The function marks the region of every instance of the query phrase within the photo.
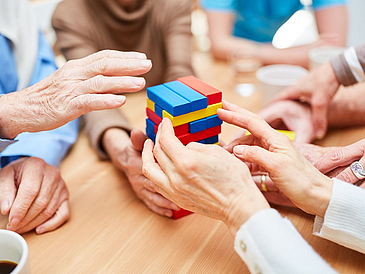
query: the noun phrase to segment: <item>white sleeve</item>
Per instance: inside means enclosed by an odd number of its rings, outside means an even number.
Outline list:
[[[321,237],[337,243],[344,246],[365,254],[365,190],[353,185],[334,178],[333,179],[334,183],[332,192],[332,196],[324,218],[316,217],[313,230],[314,234]]]
[[[242,225],[235,237],[235,250],[244,261],[248,267],[251,273],[271,273],[290,274],[294,273],[298,274],[317,273],[325,274],[330,273],[336,273],[312,248],[301,236],[289,220],[282,218],[280,214],[274,209],[266,209],[260,211],[252,216],[246,223]]]

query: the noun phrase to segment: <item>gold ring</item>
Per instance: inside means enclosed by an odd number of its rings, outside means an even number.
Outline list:
[[[262,174],[261,177],[261,187],[263,192],[268,192],[268,190],[265,183],[266,181],[266,175]]]

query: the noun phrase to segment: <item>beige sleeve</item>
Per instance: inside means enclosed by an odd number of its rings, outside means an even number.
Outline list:
[[[83,115],[84,126],[84,130],[92,146],[95,150],[100,158],[104,160],[110,158],[103,149],[102,144],[102,138],[106,130],[112,128],[119,128],[126,131],[129,134],[132,128],[125,117],[118,108],[111,110],[96,111]]]
[[[64,5],[66,2],[59,4],[52,18],[52,23],[55,28],[60,48],[67,60],[82,58],[98,51],[96,46],[93,41],[89,38],[92,33],[91,29],[86,29],[85,24],[82,20],[87,20],[86,14],[79,10],[75,14],[76,6],[74,9],[70,8],[72,1],[67,1],[68,6]],[[84,129],[92,147],[93,147],[101,159],[108,159],[108,156],[103,149],[101,143],[103,135],[108,128],[120,128],[127,131],[128,133],[132,130],[130,125],[122,113],[117,109],[112,110],[96,111],[83,115]]]
[[[348,86],[356,84],[358,82],[353,74],[349,65],[346,60],[344,53],[330,61],[333,68],[337,78],[340,84],[344,86]],[[355,48],[356,54],[360,65],[362,70],[365,71],[365,44]]]
[[[163,32],[166,48],[167,67],[163,79],[164,82],[174,80],[180,77],[191,75],[195,75],[192,66],[192,51],[191,18],[191,10],[192,6],[190,0],[180,0],[178,1],[174,1],[170,11],[166,19],[168,23],[164,25]]]

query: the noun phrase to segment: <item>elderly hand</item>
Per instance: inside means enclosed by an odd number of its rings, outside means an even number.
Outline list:
[[[325,173],[332,172],[338,168],[342,168],[344,170],[338,174],[336,178],[353,184],[357,183],[358,184],[362,183],[362,179],[357,178],[352,170],[351,171],[350,165],[355,161],[359,161],[362,166],[365,167],[365,138],[353,144],[343,147],[337,149],[333,151],[329,152],[316,162],[315,165],[321,172]],[[362,186],[365,187],[364,183]]]
[[[317,68],[301,79],[294,85],[286,89],[275,98],[275,100],[298,100],[309,103],[311,105],[312,117],[312,124],[315,131],[315,138],[323,138],[326,133],[327,127],[327,115],[328,107],[332,99],[339,87],[339,83],[330,63],[327,63]]]
[[[283,100],[279,101],[273,102],[266,107],[258,113],[270,126],[276,129],[281,129],[293,131],[296,133],[295,141],[299,143],[308,143],[314,140],[316,137],[314,133],[314,128],[312,122],[312,118],[310,108],[307,104],[305,104],[289,100]]]
[[[235,156],[244,161],[252,172],[267,172],[274,183],[296,206],[309,213],[323,217],[328,206],[332,193],[332,180],[322,174],[313,166],[304,157],[293,145],[289,138],[273,129],[260,117],[248,111],[227,102],[223,102],[224,109],[218,109],[218,115],[223,121],[247,129],[252,134],[241,139],[241,145],[237,145],[233,149]]]
[[[232,155],[217,145],[204,145],[197,143],[190,143],[185,148],[175,136],[170,119],[164,119],[158,130],[155,148],[151,140],[146,141],[142,155],[143,161],[143,172],[155,185],[155,189],[167,198],[185,209],[210,217],[224,221],[233,233],[253,214],[269,206],[257,187],[256,187],[246,166]]]
[[[32,157],[30,158],[22,158],[12,163],[0,170],[0,205],[2,214],[9,214],[9,220],[7,229],[20,233],[24,233],[36,228],[36,232],[39,234],[53,230],[62,225],[69,218],[70,212],[68,199],[69,195],[66,185],[61,177],[58,169],[45,163],[42,159]]]
[[[13,138],[23,131],[34,132],[54,129],[90,111],[116,108],[122,106],[126,100],[124,96],[114,94],[125,92],[133,92],[141,90],[145,84],[145,80],[140,77],[130,77],[148,72],[151,68],[151,61],[146,59],[145,55],[140,53],[111,51],[105,50],[82,59],[70,61],[51,75],[40,82],[24,90],[4,95],[0,99],[0,125],[0,136],[4,138]]]
[[[103,146],[111,159],[114,166],[125,173],[132,187],[138,198],[144,202],[149,209],[158,214],[169,217],[173,215],[172,209],[179,210],[179,207],[155,191],[152,182],[142,174],[142,159],[141,154],[146,137],[144,133],[138,130],[132,130],[130,140],[127,133],[123,130],[116,128],[111,128],[106,131],[103,138]]]

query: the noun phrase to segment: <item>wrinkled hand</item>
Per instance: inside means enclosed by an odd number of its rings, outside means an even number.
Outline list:
[[[58,169],[45,163],[42,159],[32,157],[30,158],[22,158],[12,163],[0,170],[0,202],[2,215],[9,214],[9,220],[7,229],[21,233],[27,232],[35,228],[38,234],[54,230],[66,222],[70,215],[69,200],[69,193]]]
[[[143,132],[134,129],[131,133],[131,139],[123,129],[111,128],[105,134],[103,140],[103,145],[111,159],[114,166],[125,173],[132,187],[138,198],[144,202],[149,209],[158,214],[169,217],[172,217],[173,213],[172,210],[179,210],[179,207],[155,191],[154,187],[151,181],[144,176],[142,172],[142,159],[141,154],[146,137]]]
[[[273,102],[266,107],[258,113],[270,126],[276,129],[288,130],[292,131],[296,133],[295,141],[299,143],[309,143],[316,138],[312,121],[311,111],[309,105],[289,100],[282,100],[280,101]]]
[[[210,217],[224,221],[233,233],[252,215],[256,212],[269,207],[266,201],[254,183],[246,166],[232,155],[217,145],[204,145],[197,143],[190,143],[185,148],[174,135],[173,127],[170,120],[164,119],[158,130],[155,148],[151,140],[146,140],[142,156],[143,160],[143,172],[155,185],[155,189],[167,198],[185,209]]]
[[[312,117],[312,124],[316,138],[323,138],[327,129],[327,115],[328,107],[333,97],[339,88],[339,84],[330,62],[319,67],[311,72],[306,76],[302,78],[294,85],[286,89],[275,98],[275,101],[284,100],[298,100],[309,103],[311,107]]]
[[[241,141],[242,145],[234,146],[233,151],[236,156],[247,164],[251,172],[267,172],[274,183],[296,206],[309,213],[324,217],[332,192],[332,188],[333,182],[321,173],[305,159],[293,145],[289,138],[273,129],[260,117],[250,112],[227,102],[223,102],[223,109],[218,109],[218,115],[223,121],[246,129],[250,131],[251,135],[244,137],[246,139]],[[233,147],[230,143],[226,148]]]
[[[4,95],[0,99],[1,111],[0,116],[2,117],[0,131],[0,136],[4,138],[13,138],[23,131],[34,132],[54,129],[90,111],[116,108],[122,106],[127,99],[123,96],[114,94],[125,92],[133,92],[141,90],[145,84],[145,80],[140,77],[130,77],[148,72],[151,68],[151,61],[146,59],[144,54],[133,52],[122,52],[106,50],[91,55],[82,59],[70,61],[51,75],[40,82],[24,90]]]
[[[350,167],[351,164],[355,161],[360,161],[361,165],[365,167],[365,138],[353,144],[343,147],[337,149],[329,152],[316,162],[315,165],[322,173],[327,173],[332,171],[341,168],[344,170],[335,177],[341,180],[354,184],[356,183],[360,184],[359,179],[355,176]],[[361,187],[365,187],[363,183]]]

